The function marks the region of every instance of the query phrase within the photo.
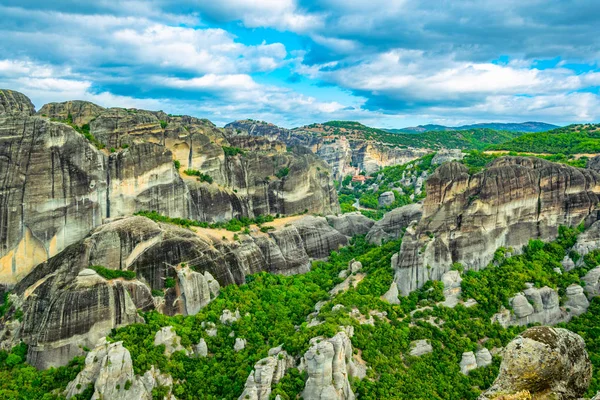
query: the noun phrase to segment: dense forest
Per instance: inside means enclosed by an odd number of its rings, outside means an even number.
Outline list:
[[[493,145],[491,145],[486,149],[493,150],[501,150],[536,153],[561,154],[567,155],[591,153],[600,153],[600,125],[588,124],[583,125],[572,125],[545,132],[526,134],[506,142]]]

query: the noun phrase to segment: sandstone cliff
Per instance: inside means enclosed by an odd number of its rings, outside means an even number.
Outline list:
[[[47,104],[36,116],[30,100],[20,93],[2,90],[0,94],[0,210],[0,284],[10,287],[19,281],[36,265],[57,254],[71,244],[83,238],[107,218],[130,215],[141,210],[154,210],[171,217],[182,217],[212,222],[268,214],[294,214],[304,212],[331,214],[339,211],[336,192],[328,166],[311,154],[286,152],[284,145],[260,144],[261,138],[227,138],[229,134],[206,120],[185,116],[170,116],[165,113],[131,109],[103,108],[88,102],[77,101]],[[210,176],[214,183],[201,182],[182,172],[189,167]],[[239,149],[227,155],[224,150],[232,144],[253,150]],[[106,146],[102,151],[90,143],[85,135]],[[173,159],[180,161],[180,171],[175,168]]]
[[[428,280],[440,280],[442,275],[455,263],[461,263],[468,269],[477,270],[486,266],[491,260],[496,249],[502,246],[519,249],[531,239],[550,240],[556,238],[559,225],[573,226],[585,221],[589,224],[596,220],[596,207],[600,198],[600,175],[594,171],[580,169],[535,158],[505,157],[496,160],[482,172],[470,176],[465,166],[455,162],[443,164],[427,181],[427,197],[424,202],[422,220],[414,227],[408,228],[399,254],[394,263],[396,283],[401,294],[405,295],[420,287]]]

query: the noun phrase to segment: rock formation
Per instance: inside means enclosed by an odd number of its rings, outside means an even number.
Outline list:
[[[477,270],[486,266],[492,259],[496,249],[503,246],[519,249],[531,239],[550,240],[556,238],[559,225],[577,225],[585,220],[589,225],[596,220],[595,210],[600,198],[600,175],[593,171],[580,169],[535,158],[513,157],[503,157],[496,160],[482,172],[470,176],[465,166],[456,162],[444,163],[427,181],[427,197],[424,202],[422,219],[416,227],[407,229],[399,255],[394,265],[396,283],[401,294],[405,295],[420,287],[429,280],[438,280],[455,263],[461,263],[468,269]]]
[[[352,356],[352,346],[349,338],[345,332],[341,332],[330,339],[325,339],[320,337],[311,339],[311,346],[302,359],[308,373],[308,377],[302,397],[307,400],[327,399],[328,400],[351,400],[356,398],[351,389],[349,381],[349,377],[357,376],[356,368]]]
[[[368,233],[375,223],[376,222],[368,218],[359,212],[353,212],[340,215],[327,216],[326,218],[329,224],[336,230],[346,236],[351,237],[357,235],[363,235]]]
[[[79,373],[75,379],[68,384],[65,394],[68,399],[83,392],[90,385],[94,387],[93,400],[107,399],[116,400],[153,400],[152,390],[157,387],[172,387],[172,378],[168,375],[162,374],[153,367],[142,376],[135,375],[130,354],[128,350],[124,348],[122,342],[110,343],[102,338],[97,345],[86,357],[84,369]],[[168,394],[168,400],[175,400],[174,395]]]
[[[592,375],[592,367],[585,348],[585,343],[581,337],[565,329],[546,327],[542,326],[530,328],[508,344],[503,353],[503,357],[498,377],[490,389],[480,396],[479,400],[489,400],[517,394],[531,396],[526,398],[550,398],[562,400],[581,398],[586,391],[590,383]]]
[[[581,257],[578,263],[580,266],[583,262],[583,256],[584,256],[594,250],[600,249],[600,221],[595,221],[590,227],[580,234],[578,235],[576,243],[573,247],[573,251],[577,252]]]
[[[164,345],[165,349],[164,351],[165,355],[170,356],[175,352],[180,351],[184,351],[187,355],[188,351],[181,345],[181,339],[176,333],[172,326],[166,326],[157,331],[155,335],[154,341],[154,345],[157,346]]]
[[[283,377],[287,370],[294,367],[294,358],[289,356],[280,346],[269,350],[268,357],[262,359],[255,364],[254,369],[250,374],[245,384],[244,391],[238,400],[269,400],[271,393],[273,384],[277,384]]]
[[[417,340],[411,343],[411,347],[409,353],[412,356],[420,356],[431,353],[433,351],[433,347],[432,346],[428,340],[423,339],[421,340]]]
[[[375,222],[367,234],[366,239],[370,242],[378,245],[386,241],[395,240],[401,237],[408,226],[419,221],[422,216],[422,205],[418,203],[414,203],[406,206],[400,207],[386,213],[381,220]]]
[[[431,152],[430,150],[410,148],[404,149],[355,138],[347,138],[343,136],[329,137],[305,127],[288,130],[265,122],[250,120],[243,120],[230,123],[224,126],[239,135],[261,136],[273,141],[278,140],[283,142],[289,146],[303,146],[308,148],[322,159],[331,167],[334,178],[340,180],[346,175],[358,170],[373,173],[386,166],[404,164],[421,157]]]
[[[170,224],[154,222],[144,217],[137,216],[113,220],[95,229],[91,234],[35,268],[14,289],[15,304],[19,304],[23,314],[23,322],[17,333],[9,335],[14,329],[6,325],[0,334],[7,348],[21,340],[30,345],[29,362],[39,367],[64,364],[73,357],[81,354],[81,346],[92,347],[99,338],[108,335],[111,329],[135,322],[141,322],[136,309],[148,310],[155,309],[169,315],[179,314],[193,315],[217,296],[222,285],[245,283],[246,275],[263,271],[288,274],[307,272],[310,268],[310,257],[321,258],[348,242],[347,238],[329,226],[323,217],[304,216],[293,219],[290,224],[265,233],[259,232],[253,235],[241,235],[243,239],[232,241],[220,238],[219,234],[207,228],[200,233]],[[102,266],[110,270],[129,271],[135,273],[135,279],[104,279],[89,266]],[[153,297],[153,290],[165,295]],[[6,322],[15,311],[16,307],[9,312]]]
[[[326,164],[313,155],[300,152],[286,152],[283,145],[256,146],[261,138],[228,139],[229,132],[218,128],[208,121],[185,116],[174,117],[160,112],[116,108],[106,109],[87,102],[48,103],[36,116],[30,100],[18,92],[2,90],[0,94],[0,169],[3,175],[0,185],[0,274],[0,283],[6,287],[13,286],[36,265],[57,254],[102,224],[104,219],[130,215],[140,210],[153,210],[170,217],[180,217],[212,222],[268,214],[294,214],[308,211],[323,214],[338,213],[339,206],[331,174]],[[187,169],[198,170],[214,183],[199,182],[196,177],[183,173]],[[181,166],[179,170],[174,167],[174,158]],[[93,145],[86,137],[93,139],[100,149]]]
[[[599,266],[587,272],[587,274],[581,279],[585,284],[585,291],[589,299],[596,296],[600,295],[600,266]]]
[[[539,323],[545,325],[552,325],[562,322],[567,322],[574,316],[580,315],[586,311],[589,306],[589,302],[584,294],[581,286],[573,284],[568,287],[566,292],[567,298],[564,307],[560,307],[559,302],[559,296],[557,291],[548,287],[538,288],[530,287],[523,292],[517,294],[509,300],[513,313],[507,310],[502,310],[493,316],[492,321],[500,323],[504,327],[512,325],[519,325],[523,326],[533,323]]]

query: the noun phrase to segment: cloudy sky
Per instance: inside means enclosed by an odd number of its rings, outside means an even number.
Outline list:
[[[298,0],[86,0],[0,0],[0,87],[21,91],[29,96],[38,108],[47,102],[82,98],[102,105],[144,108],[208,118],[219,125],[244,117],[265,120],[289,127],[335,119],[357,120],[376,127],[402,127],[424,123],[457,124],[492,121],[519,122],[533,120],[560,124],[600,121],[600,33],[600,2],[596,0],[322,0],[318,1]]]

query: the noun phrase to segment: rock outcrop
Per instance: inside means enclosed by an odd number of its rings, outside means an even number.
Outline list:
[[[442,149],[437,151],[432,160],[432,165],[439,165],[443,163],[452,161],[461,160],[467,155],[461,151],[463,150],[457,149]]]
[[[581,257],[578,263],[580,266],[583,262],[583,256],[584,256],[594,250],[600,249],[600,221],[595,221],[590,227],[580,234],[578,235],[576,243],[573,247],[573,251],[577,252]],[[573,268],[575,265],[573,263]]]
[[[154,345],[157,346],[164,345],[165,349],[164,351],[165,355],[170,356],[174,353],[178,351],[184,351],[187,355],[188,351],[181,345],[181,339],[176,333],[172,326],[166,326],[157,331],[155,335],[154,341]]]
[[[346,236],[351,237],[357,235],[363,235],[368,233],[375,223],[376,222],[358,212],[353,212],[335,216],[327,216],[326,218],[329,224],[337,231]]]
[[[421,340],[417,340],[411,343],[411,347],[409,353],[412,356],[420,356],[431,353],[433,351],[433,347],[432,346],[428,340],[423,339]]]
[[[529,395],[525,398],[579,399],[586,392],[591,381],[592,373],[592,366],[585,349],[585,343],[581,337],[565,329],[546,327],[542,326],[530,328],[508,344],[504,351],[499,374],[492,387],[481,396],[479,400],[489,400],[517,394]]]
[[[415,203],[400,207],[386,213],[381,220],[375,222],[367,234],[366,239],[373,244],[380,244],[384,242],[400,238],[403,234],[405,229],[413,223],[416,223],[421,220],[422,214],[422,204],[418,203]]]
[[[455,162],[445,163],[427,180],[427,197],[424,202],[422,219],[416,227],[407,229],[400,252],[395,264],[395,280],[401,294],[405,295],[420,287],[429,280],[438,280],[455,263],[461,263],[468,269],[477,270],[486,266],[492,259],[496,249],[503,246],[519,249],[531,239],[550,240],[556,238],[560,224],[574,226],[585,220],[588,224],[594,223],[598,215],[595,211],[600,198],[600,175],[593,171],[580,169],[535,158],[515,157],[503,157],[496,160],[482,172],[470,176],[465,166]]]
[[[142,110],[103,108],[88,102],[77,101],[47,104],[36,116],[30,100],[20,93],[2,90],[0,96],[0,205],[0,284],[10,288],[26,275],[32,267],[48,259],[84,237],[106,219],[129,215],[142,210],[153,210],[165,215],[211,222],[269,214],[293,214],[307,212],[322,214],[334,214],[340,211],[336,193],[329,167],[312,154],[284,150],[285,146],[274,144],[263,146],[260,138],[228,138],[230,133],[205,120]],[[187,169],[197,170],[214,183],[199,182],[197,178],[183,173]],[[178,160],[179,171],[174,165],[173,160]]]
[[[171,388],[173,384],[172,378],[168,375],[162,374],[153,367],[142,376],[136,376],[133,369],[131,356],[128,350],[124,348],[122,342],[109,343],[103,337],[94,349],[87,354],[83,370],[68,385],[65,392],[67,399],[83,392],[91,384],[94,389],[92,399],[97,400],[102,399],[121,400],[153,400],[152,390],[158,386]],[[170,392],[167,398],[171,400],[176,399]]]
[[[356,368],[352,356],[352,346],[349,338],[345,332],[341,332],[330,339],[325,339],[320,337],[311,339],[311,346],[302,359],[308,373],[308,377],[302,397],[308,400],[324,399],[331,400],[351,400],[356,398],[351,389],[349,381],[349,377],[356,376]]]
[[[502,310],[493,316],[492,321],[500,323],[504,327],[512,325],[517,325],[524,326],[533,323],[539,323],[545,325],[552,325],[562,322],[567,322],[574,316],[580,315],[586,311],[589,306],[589,302],[584,294],[581,286],[573,284],[568,287],[566,293],[567,299],[563,308],[559,304],[559,295],[557,291],[548,287],[538,288],[530,287],[523,292],[517,294],[509,300],[513,313],[508,310]]]
[[[585,291],[589,299],[596,296],[600,295],[600,266],[599,266],[587,272],[587,274],[581,279],[585,284]]]
[[[0,89],[0,115],[5,114],[22,114],[28,116],[35,114],[35,108],[30,99],[26,96],[21,93],[12,90],[4,89]]]
[[[288,369],[293,368],[295,364],[293,357],[289,356],[280,346],[269,350],[268,357],[262,359],[255,364],[254,369],[248,377],[242,394],[238,400],[269,400],[272,389],[272,385],[277,384],[283,377]]]

